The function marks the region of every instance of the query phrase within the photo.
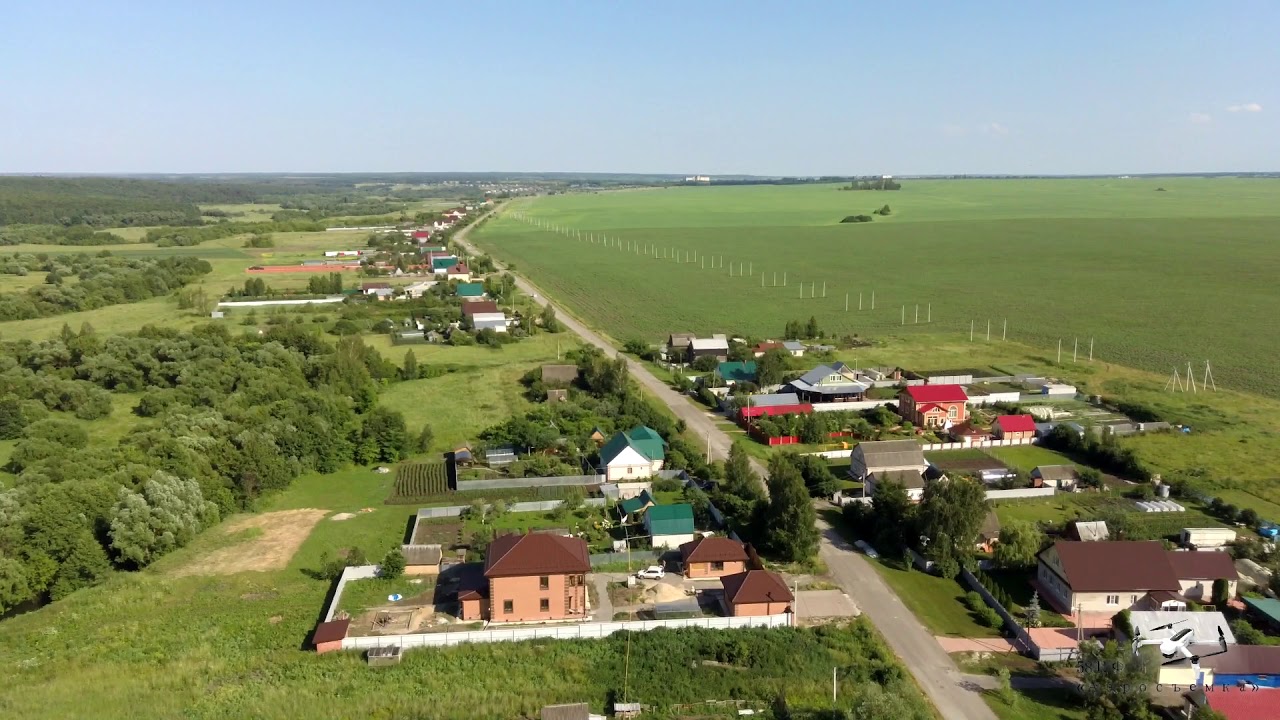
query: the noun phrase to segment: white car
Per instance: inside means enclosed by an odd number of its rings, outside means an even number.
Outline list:
[[[660,566],[651,566],[638,572],[635,576],[639,579],[661,580],[665,575],[665,570]]]

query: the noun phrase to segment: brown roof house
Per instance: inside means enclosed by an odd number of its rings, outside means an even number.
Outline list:
[[[568,364],[550,364],[541,366],[541,381],[546,385],[553,387],[566,387],[574,382],[579,377],[579,369],[576,365]]]
[[[719,578],[724,576],[743,572],[746,568],[748,554],[743,544],[730,538],[714,536],[701,536],[680,546],[685,576],[689,578]]]
[[[993,552],[995,546],[999,539],[1001,529],[1001,525],[997,516],[994,510],[989,510],[980,527],[976,547],[978,551],[988,553]]]
[[[730,616],[759,616],[774,615],[791,611],[794,596],[780,576],[767,570],[759,569],[751,569],[742,572],[722,577],[726,610]]]
[[[1213,551],[1167,551],[1159,541],[1105,541],[1085,542],[1059,541],[1039,554],[1036,580],[1042,590],[1060,609],[1117,612],[1122,609],[1139,610],[1185,610],[1188,599],[1207,600],[1211,598],[1213,580],[1227,580],[1229,594],[1234,597],[1238,576],[1228,553]]]
[[[461,311],[464,316],[479,314],[488,314],[502,312],[494,301],[481,301],[472,301],[463,303],[461,307]]]
[[[590,567],[587,545],[582,539],[550,534],[512,534],[496,537],[489,546],[483,571],[484,581],[459,591],[462,620],[488,620],[494,622],[531,622],[570,619],[586,619],[588,611],[586,577]]]
[[[1034,487],[1054,487],[1060,490],[1071,491],[1075,489],[1079,479],[1079,474],[1075,467],[1070,465],[1047,465],[1045,466],[1038,466],[1031,471],[1032,482]]]
[[[320,623],[316,628],[311,638],[317,654],[340,650],[342,641],[345,638],[350,625],[350,619],[346,618]]]

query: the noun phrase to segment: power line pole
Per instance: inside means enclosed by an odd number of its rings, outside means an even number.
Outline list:
[[[1058,344],[1057,359],[1056,364],[1061,365],[1061,339],[1059,339]]]
[[[1077,360],[1078,342],[1078,338],[1073,338],[1073,365]]]
[[[1092,362],[1094,339],[1095,338],[1090,337],[1089,354],[1089,361]]]
[[[873,310],[875,309],[875,290],[871,291],[870,309]]]
[[[914,311],[914,315],[913,324],[918,324],[918,302],[915,306]]]
[[[849,308],[849,295],[850,294],[846,293],[845,302],[845,312],[848,312]]]
[[[987,342],[991,341],[990,340],[990,321],[988,318],[987,325]]]
[[[1006,340],[1007,334],[1007,318],[1003,320],[1002,338],[1002,342]]]
[[[901,325],[905,325],[905,303],[902,307],[901,316]]]
[[[927,307],[927,323],[931,323],[931,303],[929,303]]]
[[[970,342],[972,342],[974,338],[974,322],[971,318],[970,337]]]

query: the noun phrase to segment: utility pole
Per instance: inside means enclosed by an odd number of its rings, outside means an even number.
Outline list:
[[[1059,339],[1058,343],[1057,360],[1057,364],[1061,365],[1061,339]]]
[[[753,275],[753,262],[749,262],[749,275]]]
[[[826,283],[824,280],[823,289],[823,298],[827,297],[827,292]]]
[[[787,275],[786,271],[784,271],[783,286],[786,286],[787,284]]]
[[[930,302],[927,306],[927,323],[931,323],[931,304]]]
[[[1007,334],[1007,318],[1003,320],[1002,338],[1002,342],[1006,340]]]
[[[850,294],[846,293],[845,302],[845,312],[848,312],[849,308],[849,295]]]
[[[870,309],[873,310],[875,309],[875,292],[874,289],[871,293],[871,296]]]
[[[901,316],[901,324],[905,326],[905,303],[902,307]]]
[[[970,342],[972,342],[974,337],[974,322],[971,318],[970,338]]]
[[[859,295],[858,300],[859,298],[858,307],[860,312],[863,308],[863,296],[862,292],[859,292]]]
[[[1094,338],[1090,337],[1089,354],[1089,360],[1091,363],[1093,352]]]
[[[987,342],[991,341],[990,340],[990,321],[988,318],[987,325]]]
[[[915,306],[913,324],[918,324],[918,302]]]
[[[1073,338],[1073,365],[1077,360],[1078,342],[1078,338]]]

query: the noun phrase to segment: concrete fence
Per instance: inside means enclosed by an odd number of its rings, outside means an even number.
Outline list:
[[[977,395],[969,397],[969,404],[979,405],[994,404],[999,402],[1012,403],[1019,403],[1023,393],[1016,391],[1003,391],[990,393],[983,395]]]
[[[765,616],[720,617],[548,625],[495,628],[471,631],[427,633],[357,637],[348,637],[342,640],[342,649],[362,649],[391,646],[399,646],[405,649],[417,647],[441,647],[473,642],[516,642],[543,638],[558,639],[599,639],[621,631],[647,631],[664,628],[698,627],[712,629],[729,629],[759,627],[771,628],[792,626],[792,614],[780,614]]]
[[[651,550],[634,550],[629,553],[623,552],[595,553],[589,556],[590,564],[594,567],[616,563],[629,562],[636,564],[648,563],[653,565],[661,556],[662,552]]]
[[[925,444],[923,448],[926,451],[940,451],[970,449],[982,449],[1017,446],[1032,445],[1040,443],[1038,438],[1025,439],[985,440],[966,443],[962,442]]]
[[[374,565],[366,565],[364,566],[347,566],[342,572],[335,586],[332,598],[325,612],[324,622],[332,621],[336,612],[346,584],[352,580],[376,578],[380,566]]]
[[[850,411],[857,411],[875,408],[896,403],[896,399],[881,399],[877,400],[872,400],[841,402],[821,403],[813,403],[812,408],[814,412]]]
[[[1056,489],[1052,487],[1045,487],[1041,488],[1021,488],[1005,490],[986,490],[986,500],[1001,500],[1031,498],[1048,497],[1056,494]]]
[[[430,507],[420,508],[417,512],[418,519],[430,519],[458,517],[468,510],[470,506],[445,506],[443,507]],[[557,508],[564,501],[560,500],[548,500],[513,503],[508,505],[508,512],[526,512],[551,511]],[[583,504],[590,507],[600,507],[606,505],[607,501],[603,498],[587,498]]]
[[[821,457],[829,459],[843,458],[847,458],[851,457],[853,450],[849,449],[850,450],[838,450],[803,453],[805,455],[809,455]]]
[[[482,480],[459,480],[458,490],[463,491],[540,487],[560,487],[598,485],[604,481],[604,475],[576,475],[568,476],[509,478],[501,478]]]
[[[249,301],[221,301],[216,306],[221,308],[252,307],[285,306],[316,304],[326,304],[341,303],[346,296],[330,296],[325,298],[302,299],[259,300]]]

